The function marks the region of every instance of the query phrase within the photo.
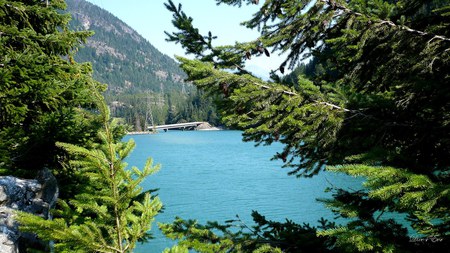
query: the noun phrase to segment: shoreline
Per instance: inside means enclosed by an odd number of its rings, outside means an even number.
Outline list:
[[[169,125],[164,125],[157,130],[153,129],[155,131],[149,131],[151,130],[145,131],[131,131],[126,134],[127,135],[142,135],[155,134],[162,131],[162,130],[166,131],[170,129],[178,129],[184,131],[217,131],[224,130],[224,128],[223,127],[219,127],[213,126],[207,122],[193,122],[188,126],[182,125],[186,123],[180,123]],[[163,128],[167,127],[167,129]],[[194,125],[191,124],[194,123]]]
[[[131,132],[127,132],[126,135],[144,135],[155,134],[158,132],[146,131],[133,131]]]
[[[154,131],[130,131],[132,132],[127,132],[126,135],[145,135],[156,134],[160,132],[161,131],[152,132]],[[187,131],[221,131],[225,129],[218,127],[211,127],[209,128],[198,129],[192,130],[184,130]],[[170,130],[168,131],[172,131],[174,130]]]

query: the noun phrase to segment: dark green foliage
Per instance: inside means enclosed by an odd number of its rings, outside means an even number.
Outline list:
[[[98,126],[90,114],[79,108],[92,108],[91,90],[100,90],[105,88],[91,78],[91,68],[89,64],[79,64],[73,61],[72,55],[74,50],[92,33],[88,32],[75,32],[68,29],[69,16],[60,14],[61,10],[65,7],[64,1],[51,1],[49,5],[42,1],[0,1],[0,139],[0,166],[4,172],[32,176],[32,171],[41,169],[45,166],[52,168],[58,168],[57,152],[55,142],[60,141],[79,144],[86,143],[90,137],[95,135]]]
[[[149,192],[143,192],[139,184],[156,169],[149,160],[142,171],[135,168],[128,169],[123,161],[134,146],[134,142],[122,143],[118,140],[123,137],[124,127],[110,120],[108,107],[100,94],[105,90],[105,86],[92,79],[91,65],[87,63],[81,64],[74,61],[73,53],[92,32],[75,32],[68,29],[69,15],[62,13],[65,7],[64,1],[0,1],[0,139],[0,167],[3,173],[18,175],[33,176],[34,171],[47,167],[53,170],[60,187],[60,205],[53,220],[45,220],[32,214],[19,214],[17,218],[23,230],[39,234],[40,239],[53,240],[56,252],[131,252],[138,240],[148,239],[151,221],[161,208],[158,198],[151,198]],[[72,159],[69,163],[68,152]]]
[[[193,220],[184,221],[178,217],[173,224],[160,224],[160,228],[169,238],[179,240],[178,245],[201,252],[331,252],[331,246],[333,242],[325,238],[321,238],[316,236],[317,229],[307,224],[297,224],[289,220],[282,222],[269,221],[257,212],[253,211],[252,215],[255,225],[250,227],[243,222],[238,216],[233,220],[228,220],[226,225],[221,225],[216,222],[208,222],[207,225],[201,225]],[[320,220],[320,229],[328,229],[336,225],[325,220]]]
[[[215,108],[211,99],[203,95],[202,92],[194,90],[187,94],[172,92],[164,95],[152,93],[124,94],[117,96],[105,95],[107,100],[113,101],[110,106],[112,113],[115,117],[123,118],[126,124],[134,127],[134,129],[144,129],[152,125],[152,121],[155,125],[161,124],[200,121],[206,121],[214,125],[220,124]]]
[[[448,195],[449,190],[447,184],[442,182],[437,181],[425,175],[413,173],[403,169],[398,169],[390,167],[378,167],[362,165],[342,165],[344,166],[331,167],[327,168],[332,171],[343,172],[353,176],[363,175],[368,178],[364,185],[369,191],[355,194],[339,190],[333,200],[328,200],[324,201],[330,207],[341,215],[347,217],[359,217],[358,222],[363,221],[370,225],[386,222],[381,219],[381,215],[385,212],[390,212],[407,213],[410,224],[417,232],[431,237],[436,236],[446,238],[431,246],[438,248],[448,246],[447,236],[450,219],[448,208],[450,205]],[[384,231],[382,237],[384,241],[389,241],[385,237],[389,230],[386,228],[382,229],[375,227],[367,228],[361,231],[374,233],[381,230]],[[406,235],[401,236],[391,236],[391,238],[396,238],[398,242],[405,239]],[[388,221],[392,224],[391,229],[401,231],[393,221]],[[346,199],[345,196],[352,197],[352,200]],[[353,223],[349,223],[350,228]]]
[[[329,103],[326,95],[318,90],[310,80],[300,81],[298,90],[274,83],[267,83],[249,75],[237,75],[215,69],[211,64],[179,58],[182,67],[197,86],[211,93],[225,93],[226,99],[221,101],[221,113],[225,122],[230,126],[248,130],[244,134],[244,140],[265,144],[270,144],[275,141],[286,144],[284,150],[275,156],[285,162],[287,167],[294,167],[293,174],[298,173],[302,168],[302,175],[309,176],[318,172],[326,161],[326,157],[330,149],[329,145],[335,138],[337,131],[342,123],[344,110],[340,107]],[[299,127],[303,131],[296,131]]]
[[[188,95],[185,103],[178,105],[179,111],[179,118],[180,118],[177,122],[185,121],[186,122],[206,121],[213,125],[219,125],[220,123],[215,107],[212,106],[213,102],[211,98],[204,95],[204,92],[200,91],[196,91]]]
[[[214,67],[223,68],[236,69],[243,73],[248,72],[243,69],[244,60],[251,57],[251,55],[260,55],[264,53],[265,49],[261,43],[256,42],[240,44],[238,43],[234,46],[226,46],[214,47],[212,43],[216,36],[213,36],[210,31],[207,36],[200,35],[198,29],[193,27],[192,23],[193,19],[184,13],[181,8],[181,4],[177,6],[170,0],[165,5],[167,9],[173,13],[173,20],[172,22],[176,28],[180,30],[179,32],[173,32],[172,34],[165,32],[168,37],[166,40],[170,42],[180,43],[186,50],[186,54],[192,54],[202,61],[209,62],[214,62]]]
[[[230,5],[238,6],[241,7],[243,3],[250,4],[258,4],[259,2],[259,0],[245,0],[247,1],[239,0],[216,0],[217,4],[218,5],[222,4],[222,3]]]
[[[149,232],[153,219],[161,209],[162,205],[158,198],[152,198],[149,192],[143,192],[140,185],[145,178],[158,170],[160,166],[153,166],[150,158],[142,171],[133,166],[130,170],[124,160],[136,145],[132,140],[125,143],[118,141],[115,135],[116,121],[109,119],[109,111],[106,104],[99,93],[94,93],[102,119],[103,126],[98,135],[98,142],[93,143],[92,147],[88,149],[71,144],[59,143],[57,145],[67,151],[72,159],[67,166],[71,166],[76,173],[78,178],[83,178],[84,182],[77,191],[76,195],[68,201],[59,200],[59,206],[52,220],[45,220],[32,214],[24,213],[19,213],[18,219],[21,224],[21,230],[38,234],[41,239],[53,242],[54,248],[58,252],[132,252],[137,242],[150,238]]]
[[[449,224],[450,120],[450,36],[449,1],[428,1],[338,0],[294,1],[266,0],[251,20],[243,23],[247,27],[261,30],[261,36],[250,43],[237,43],[233,46],[213,47],[211,34],[202,37],[192,25],[192,20],[170,1],[165,6],[174,13],[174,26],[181,31],[169,34],[168,40],[179,43],[189,52],[195,54],[197,60],[180,59],[183,68],[195,85],[220,98],[219,107],[225,123],[244,130],[244,140],[267,144],[278,141],[284,144],[284,149],[275,156],[294,168],[290,173],[299,176],[313,176],[326,166],[330,170],[368,178],[363,191],[334,190],[333,199],[323,201],[341,217],[351,218],[348,224],[321,231],[317,234],[335,240],[328,249],[347,252],[360,251],[384,252],[403,251],[442,251],[448,247],[450,240]],[[296,77],[280,77],[272,73],[273,82],[264,82],[250,75],[243,67],[246,59],[261,55],[269,56],[271,52],[287,52],[287,57],[278,69],[281,73],[300,64],[299,60],[312,57],[311,63],[300,65]],[[407,215],[414,232],[409,235],[398,219],[385,218],[392,212]],[[216,2],[241,6],[244,1],[220,1]],[[422,238],[422,245],[411,239]]]

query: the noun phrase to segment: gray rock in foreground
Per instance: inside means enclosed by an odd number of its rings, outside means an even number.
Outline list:
[[[19,233],[18,224],[14,220],[14,211],[18,210],[32,213],[47,219],[51,218],[49,210],[55,205],[58,195],[58,189],[56,180],[49,170],[42,170],[36,179],[21,179],[10,176],[6,176],[0,177],[0,253],[12,253],[25,252],[26,248],[31,247],[39,249],[46,249],[47,245],[38,239],[35,234],[27,233]]]

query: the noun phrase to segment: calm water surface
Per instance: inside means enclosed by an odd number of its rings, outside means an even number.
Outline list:
[[[317,202],[316,198],[330,196],[324,193],[324,189],[330,186],[329,182],[336,186],[360,187],[362,180],[332,173],[323,173],[311,179],[299,179],[287,175],[287,169],[282,169],[280,161],[269,161],[276,152],[282,150],[280,145],[254,147],[254,143],[242,143],[241,131],[169,131],[151,135],[141,135],[127,136],[125,140],[132,138],[136,143],[136,148],[127,160],[130,166],[136,166],[142,168],[147,158],[152,157],[155,163],[163,165],[160,171],[146,180],[142,186],[146,189],[159,188],[158,194],[165,207],[164,213],[160,214],[156,217],[156,222],[172,222],[176,216],[186,219],[196,219],[202,223],[212,220],[222,222],[231,219],[238,215],[249,225],[253,224],[250,214],[252,210],[257,210],[271,220],[283,221],[287,218],[300,223],[304,222],[315,224],[320,217],[333,218],[333,214],[321,204]],[[172,246],[174,242],[163,237],[155,223],[152,229],[156,238],[143,245],[139,245],[135,252],[162,252],[164,248]]]

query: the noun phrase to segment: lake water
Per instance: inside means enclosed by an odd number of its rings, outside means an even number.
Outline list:
[[[334,215],[315,199],[330,196],[323,191],[332,182],[334,186],[360,187],[362,180],[334,173],[322,173],[311,179],[298,178],[287,175],[288,170],[281,168],[282,162],[269,160],[276,152],[282,150],[280,145],[254,147],[254,143],[248,143],[242,142],[241,131],[169,131],[151,135],[140,135],[126,136],[125,140],[132,138],[136,143],[136,148],[127,160],[130,166],[136,166],[142,168],[147,158],[152,157],[154,162],[162,165],[161,170],[156,174],[151,176],[144,182],[143,187],[149,189],[159,188],[158,194],[165,207],[165,211],[156,217],[156,222],[172,222],[176,216],[186,219],[197,219],[201,223],[208,221],[218,221],[222,223],[226,220],[233,219],[237,214],[248,225],[253,225],[251,215],[252,210],[256,210],[271,220],[283,221],[287,218],[299,223],[305,222],[314,225],[321,216],[332,220]],[[152,230],[156,238],[145,244],[137,247],[135,252],[158,253],[176,243],[163,236],[154,222]]]

